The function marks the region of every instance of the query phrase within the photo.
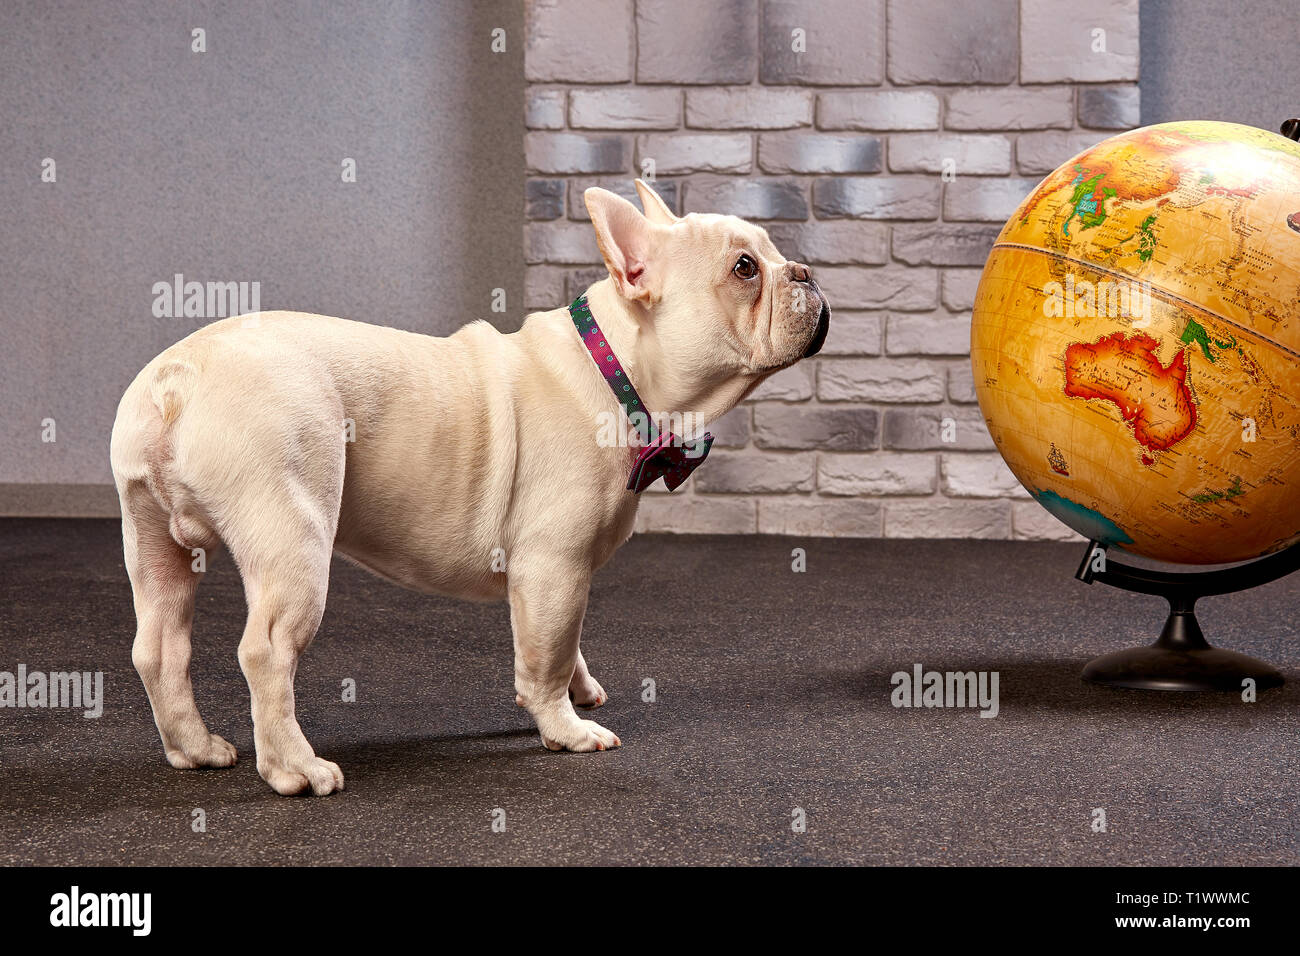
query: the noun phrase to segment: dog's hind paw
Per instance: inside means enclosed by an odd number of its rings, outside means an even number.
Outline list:
[[[236,748],[218,735],[209,733],[208,740],[200,745],[168,750],[166,756],[170,766],[179,769],[195,769],[201,767],[225,768],[234,765],[237,760]]]
[[[314,756],[306,759],[293,761],[291,766],[282,766],[259,762],[258,770],[263,779],[280,795],[293,795],[309,790],[316,796],[324,796],[344,789],[344,777],[338,764]]]

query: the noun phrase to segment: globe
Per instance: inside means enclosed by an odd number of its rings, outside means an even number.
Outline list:
[[[1146,127],[1109,138],[1065,163],[1034,189],[1000,232],[981,277],[972,316],[971,356],[976,396],[993,441],[1012,472],[1039,503],[1073,530],[1102,544],[1161,561],[1194,564],[1241,562],[1285,548],[1300,539],[1300,144],[1268,131],[1222,122],[1179,122]]]

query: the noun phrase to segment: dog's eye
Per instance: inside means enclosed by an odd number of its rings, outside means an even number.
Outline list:
[[[747,255],[741,255],[733,268],[733,273],[739,278],[743,280],[748,280],[754,278],[758,273],[758,267],[756,262],[752,258]]]

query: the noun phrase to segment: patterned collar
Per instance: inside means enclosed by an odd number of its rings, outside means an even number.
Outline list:
[[[710,432],[695,440],[684,440],[672,433],[660,433],[647,409],[593,316],[585,294],[576,299],[569,307],[570,316],[584,345],[640,436],[643,443],[628,479],[627,489],[638,494],[662,476],[669,491],[676,490],[706,458],[714,440]]]

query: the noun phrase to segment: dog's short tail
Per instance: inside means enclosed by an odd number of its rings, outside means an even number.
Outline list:
[[[156,369],[149,384],[149,394],[159,412],[165,427],[173,424],[179,417],[198,374],[197,368],[187,359],[177,358],[165,362]]]
[[[136,522],[166,520],[171,537],[183,548],[205,547],[213,540],[213,533],[188,505],[184,482],[178,483],[172,471],[175,437],[173,428],[194,396],[201,370],[193,355],[164,356],[158,364],[147,368],[128,389],[119,407],[110,444],[111,463],[124,514]]]

